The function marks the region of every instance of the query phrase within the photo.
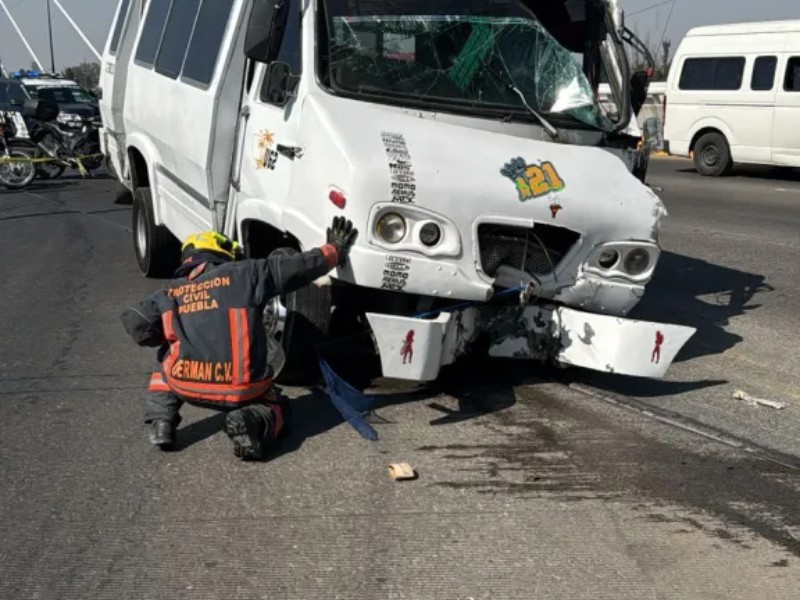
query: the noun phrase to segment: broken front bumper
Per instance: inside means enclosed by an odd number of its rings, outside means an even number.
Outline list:
[[[471,343],[483,332],[490,339],[489,356],[553,361],[560,364],[625,375],[652,378],[662,378],[679,351],[697,330],[691,327],[627,319],[561,307],[528,306],[523,309],[518,307],[473,307],[450,313],[442,313],[433,320],[372,313],[367,314],[379,350],[384,377],[428,382],[437,378],[441,366],[450,364],[468,351]]]

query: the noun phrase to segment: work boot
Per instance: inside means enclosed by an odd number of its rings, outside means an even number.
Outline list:
[[[226,415],[224,430],[233,443],[235,456],[243,460],[258,460],[262,458],[262,441],[269,428],[272,417],[271,411],[260,405],[255,405],[232,411]],[[270,414],[264,414],[265,410]]]
[[[175,440],[175,427],[172,422],[164,420],[155,420],[151,422],[150,437],[150,442],[163,450],[171,448],[174,444]]]

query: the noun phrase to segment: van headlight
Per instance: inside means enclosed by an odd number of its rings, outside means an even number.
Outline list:
[[[388,243],[395,244],[403,240],[406,234],[407,228],[405,219],[400,215],[396,213],[387,213],[380,218],[376,225],[376,234],[384,241]]]
[[[625,258],[623,264],[624,269],[630,276],[637,276],[645,272],[650,265],[650,256],[648,252],[640,248],[629,252]]]
[[[588,256],[584,266],[587,271],[595,273],[605,278],[620,278],[638,282],[647,280],[651,277],[660,256],[660,250],[657,245],[649,242],[627,241],[605,243],[595,248]]]

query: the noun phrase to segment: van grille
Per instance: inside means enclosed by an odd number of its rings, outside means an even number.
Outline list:
[[[494,277],[502,264],[523,270],[531,275],[546,275],[552,273],[564,257],[580,238],[579,234],[569,229],[545,224],[536,224],[535,228],[525,228],[502,225],[483,224],[478,227],[479,246],[482,269],[489,277]]]

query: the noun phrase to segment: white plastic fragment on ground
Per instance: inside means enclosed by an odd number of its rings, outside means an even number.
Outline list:
[[[785,408],[787,404],[766,399],[754,397],[741,390],[736,390],[733,395],[735,399],[743,400],[754,406],[765,406],[780,410]]]

